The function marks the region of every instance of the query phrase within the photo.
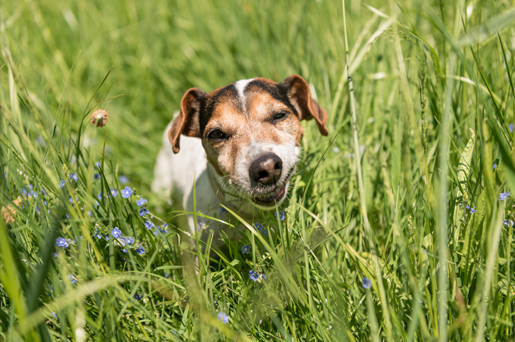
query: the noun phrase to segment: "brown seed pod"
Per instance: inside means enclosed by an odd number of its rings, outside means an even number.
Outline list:
[[[7,225],[14,222],[14,216],[16,216],[16,211],[12,206],[8,205],[7,206],[3,206],[1,212],[4,220]],[[13,202],[16,206],[20,206],[20,205],[22,201],[21,197],[16,198]]]
[[[109,118],[109,114],[107,110],[99,109],[92,113],[90,120],[91,124],[95,127],[103,127],[106,125]]]

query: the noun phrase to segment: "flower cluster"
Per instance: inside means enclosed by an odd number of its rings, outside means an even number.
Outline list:
[[[362,280],[362,284],[365,289],[367,289],[371,288],[372,284],[371,280],[365,277]]]
[[[242,254],[249,254],[250,252],[250,246],[246,245],[245,245],[243,246],[242,247]]]
[[[262,280],[266,280],[266,275],[264,274],[260,274],[252,270],[249,271],[249,276],[251,280],[261,282]]]

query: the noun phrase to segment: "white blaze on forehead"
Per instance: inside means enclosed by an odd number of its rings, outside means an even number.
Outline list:
[[[234,83],[234,87],[235,87],[238,93],[239,98],[242,104],[245,104],[245,96],[244,92],[245,88],[248,84],[254,80],[254,78],[250,79],[240,80]]]

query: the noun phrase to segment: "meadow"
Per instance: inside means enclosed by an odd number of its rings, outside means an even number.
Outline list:
[[[64,1],[13,0],[0,2],[0,195],[0,341],[495,341],[515,341],[515,261],[514,231],[515,158],[513,126],[515,122],[515,2],[507,0],[402,1],[276,0]],[[291,74],[301,74],[309,83],[317,100],[328,112],[329,137],[321,137],[313,121],[303,122],[302,163],[292,181],[290,200],[262,222],[245,222],[234,213],[227,223],[244,236],[240,241],[228,241],[229,252],[217,261],[184,242],[180,221],[187,215],[150,191],[154,162],[162,142],[162,133],[189,87],[198,87],[207,92],[240,79],[262,76],[279,82]],[[110,111],[106,127],[92,127],[89,115],[99,109]],[[182,262],[184,254],[196,254],[200,263],[195,273]],[[209,229],[210,219],[197,214],[198,229]]]

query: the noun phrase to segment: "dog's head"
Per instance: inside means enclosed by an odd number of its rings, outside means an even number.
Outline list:
[[[293,75],[279,83],[263,78],[258,78],[239,81],[206,94],[198,88],[189,89],[181,99],[180,114],[174,120],[168,135],[175,154],[180,151],[180,134],[201,138],[209,162],[220,176],[225,178],[229,187],[250,200],[257,206],[264,209],[270,209],[279,204],[286,198],[289,182],[297,163],[303,131],[299,121],[314,119],[321,134],[325,136],[329,133],[326,128],[327,114],[311,96],[309,86],[303,78],[297,75]]]

